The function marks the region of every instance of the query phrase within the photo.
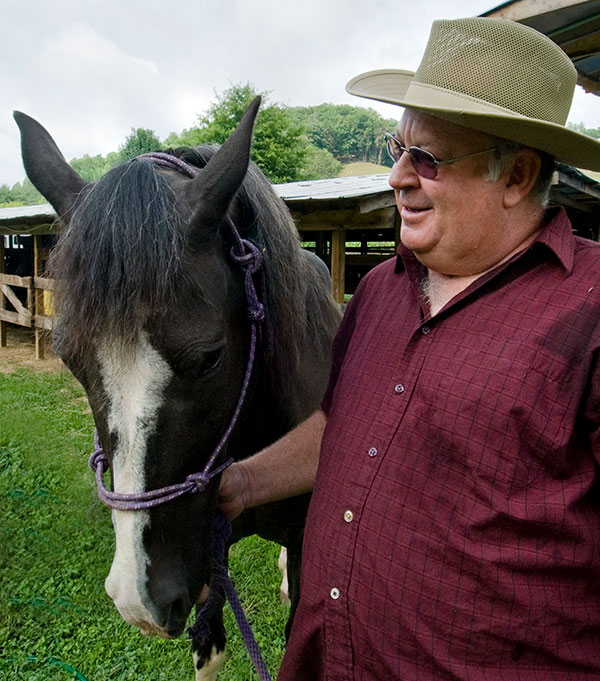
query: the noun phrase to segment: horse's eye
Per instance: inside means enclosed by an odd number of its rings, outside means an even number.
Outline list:
[[[211,372],[219,366],[223,357],[223,348],[220,348],[204,353],[201,362],[193,367],[192,376],[195,379],[202,378]]]

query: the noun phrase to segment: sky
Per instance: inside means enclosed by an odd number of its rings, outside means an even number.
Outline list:
[[[345,92],[344,84],[356,74],[378,68],[417,69],[434,19],[477,15],[502,3],[485,0],[2,0],[1,82],[0,93],[0,185],[22,181],[25,175],[20,159],[19,136],[11,111],[18,109],[34,117],[48,129],[67,159],[116,151],[134,128],[153,129],[160,139],[194,125],[199,114],[204,113],[217,96],[233,85],[251,83],[258,92],[269,92],[269,102],[291,106],[309,106],[326,102],[374,108],[386,118],[399,118],[399,107],[352,97]],[[600,100],[578,88],[569,120],[590,127],[600,127]]]

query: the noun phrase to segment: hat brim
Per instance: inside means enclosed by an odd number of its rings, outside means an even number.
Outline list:
[[[600,141],[561,125],[521,115],[507,109],[496,107],[476,98],[465,96],[440,88],[414,83],[414,72],[390,69],[371,71],[359,75],[347,82],[346,89],[350,94],[369,99],[420,110],[456,124],[507,139],[549,153],[558,160],[573,166],[596,171],[600,170]]]

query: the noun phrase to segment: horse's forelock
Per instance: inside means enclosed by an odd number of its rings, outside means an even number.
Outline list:
[[[175,207],[175,198],[167,183],[149,162],[131,162],[113,170],[83,192],[76,205],[68,224],[52,256],[50,267],[59,284],[57,311],[64,329],[69,329],[69,342],[74,353],[107,333],[125,339],[136,337],[149,311],[166,307],[172,298],[183,253],[185,234]]]

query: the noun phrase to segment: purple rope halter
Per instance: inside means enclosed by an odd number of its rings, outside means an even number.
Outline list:
[[[262,267],[262,251],[249,240],[242,239],[231,218],[227,217],[226,221],[234,244],[229,255],[245,270],[245,289],[248,306],[247,314],[251,324],[251,337],[248,361],[242,386],[237,403],[229,424],[201,472],[188,475],[184,482],[149,491],[137,493],[120,493],[109,490],[104,483],[104,475],[109,466],[107,457],[100,443],[97,431],[94,436],[95,449],[89,460],[89,466],[94,470],[99,499],[108,507],[121,511],[131,511],[148,510],[186,494],[202,492],[213,478],[219,475],[234,461],[231,457],[219,466],[215,465],[237,422],[245,400],[254,366],[259,328],[265,317],[265,310],[257,295],[254,276]],[[225,545],[231,533],[230,522],[218,511],[215,518],[215,551],[211,582],[211,588],[222,588],[229,601],[251,658],[261,681],[271,681],[259,649],[224,564]],[[143,154],[135,160],[147,160],[157,165],[181,172],[191,178],[197,177],[198,169],[175,157],[161,152]],[[191,637],[200,642],[207,634],[207,619],[216,603],[210,599],[198,614],[196,624],[188,630]]]

